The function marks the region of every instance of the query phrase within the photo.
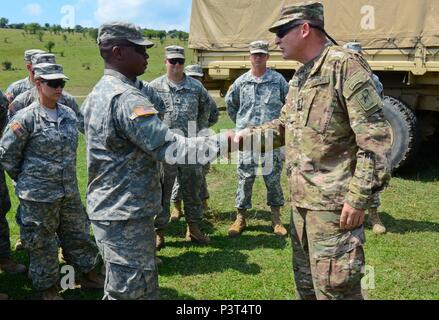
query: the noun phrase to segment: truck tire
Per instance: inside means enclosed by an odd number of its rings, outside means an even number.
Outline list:
[[[419,137],[416,114],[402,102],[395,98],[388,96],[384,96],[384,105],[383,110],[385,119],[388,121],[392,129],[391,167],[393,171],[399,170],[409,164],[416,154],[419,148]]]

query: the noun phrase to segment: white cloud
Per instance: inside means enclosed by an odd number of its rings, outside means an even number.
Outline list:
[[[31,4],[26,5],[23,10],[27,15],[32,16],[39,16],[42,14],[42,10],[41,5],[35,3],[31,3]]]
[[[95,18],[101,23],[118,20],[131,20],[137,17],[142,11],[141,9],[143,4],[145,3],[145,0],[115,0],[111,1],[105,0],[98,0],[97,5],[97,9],[95,13]]]

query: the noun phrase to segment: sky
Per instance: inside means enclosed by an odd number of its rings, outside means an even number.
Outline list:
[[[132,22],[144,28],[169,31],[174,29],[181,30],[188,32],[191,7],[191,0],[60,0],[56,1],[52,0],[15,0],[11,1],[2,1],[0,16],[9,19],[9,23],[27,23],[36,22],[44,25],[46,23],[55,24],[59,24],[65,27],[79,25],[86,27],[96,27],[105,22],[120,20]]]

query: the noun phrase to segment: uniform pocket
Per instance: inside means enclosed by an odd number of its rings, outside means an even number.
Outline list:
[[[343,294],[347,292],[360,292],[361,279],[363,275],[363,268],[365,260],[363,247],[364,239],[364,232],[362,228],[351,232],[347,232],[334,236],[315,240],[314,247],[314,253],[313,255],[315,266],[316,281],[320,291],[337,299],[337,294]]]
[[[329,84],[329,78],[323,77],[311,80],[310,81],[310,86],[308,90],[302,94],[304,114],[304,121],[303,125],[311,128],[320,134],[324,134],[328,128],[334,110],[333,103],[333,97],[330,91]]]

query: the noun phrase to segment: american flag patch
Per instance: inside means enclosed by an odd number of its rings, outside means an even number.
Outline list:
[[[16,122],[15,122],[10,125],[10,127],[11,129],[17,137],[22,138],[26,133],[26,132],[23,128],[20,123]]]
[[[131,120],[134,120],[139,117],[150,116],[152,116],[158,114],[158,112],[154,107],[150,106],[138,106],[140,107],[135,107],[131,116],[130,117]]]

